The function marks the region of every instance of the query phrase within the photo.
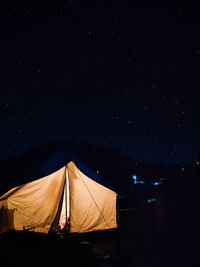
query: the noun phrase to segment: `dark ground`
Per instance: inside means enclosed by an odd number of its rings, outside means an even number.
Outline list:
[[[65,238],[63,238],[53,235],[47,235],[30,232],[8,232],[0,235],[1,253],[1,260],[2,266],[99,266],[103,267],[134,266],[138,267],[143,266],[197,266],[197,247],[194,243],[195,238],[190,230],[185,231],[175,229],[171,231],[169,229],[160,229],[156,219],[156,208],[155,210],[155,206],[133,210],[126,210],[120,213],[120,219],[119,228],[114,231],[107,231],[78,235],[61,236]]]
[[[48,235],[25,231],[19,232],[8,232],[0,235],[0,266],[85,266],[112,267],[131,266],[135,267],[170,266],[200,266],[199,253],[200,249],[199,232],[199,221],[198,217],[199,205],[199,188],[200,166],[199,162],[168,167],[164,174],[166,181],[156,189],[149,185],[138,185],[131,187],[132,197],[119,200],[118,206],[120,210],[119,217],[119,227],[114,231],[104,231],[84,234],[59,236],[52,234]],[[149,197],[156,197],[156,202],[152,204],[146,204]],[[144,165],[141,169],[145,169]]]

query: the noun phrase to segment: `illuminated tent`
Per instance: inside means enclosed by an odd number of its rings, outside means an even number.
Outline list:
[[[54,232],[60,230],[72,233],[80,233],[115,228],[117,227],[116,218],[116,202],[117,194],[113,191],[89,178],[77,168],[71,160],[68,164],[57,171],[47,176],[14,188],[10,190],[0,197],[0,233],[10,230],[27,230],[44,233]]]

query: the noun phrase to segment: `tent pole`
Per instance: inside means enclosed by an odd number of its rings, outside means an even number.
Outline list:
[[[69,232],[70,228],[70,196],[69,183],[68,168],[67,166],[66,169],[66,190],[67,188],[66,197],[66,208],[67,216],[66,215],[67,219],[66,217],[67,221],[67,232]]]

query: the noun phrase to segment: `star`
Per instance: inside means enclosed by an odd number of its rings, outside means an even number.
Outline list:
[[[29,118],[33,115],[32,112],[28,112],[30,113],[26,113],[24,116],[25,119]]]
[[[118,120],[119,118],[119,116],[117,115],[113,116],[110,118],[113,120]]]

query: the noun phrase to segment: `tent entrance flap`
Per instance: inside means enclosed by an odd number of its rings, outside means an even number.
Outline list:
[[[70,233],[80,233],[117,228],[116,215],[116,200],[117,194],[113,191],[96,182],[88,177],[77,168],[73,161],[68,163],[68,167],[70,182],[70,210],[71,208],[70,217]]]
[[[69,231],[70,212],[70,197],[69,182],[68,169],[66,166],[66,175],[65,182],[63,190],[63,193],[62,206],[59,221],[59,228],[60,230],[64,230]]]

